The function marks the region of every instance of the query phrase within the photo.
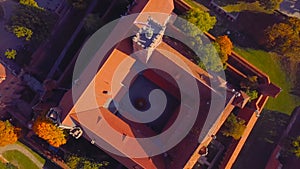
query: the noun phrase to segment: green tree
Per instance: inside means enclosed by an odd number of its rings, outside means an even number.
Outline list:
[[[254,101],[257,97],[258,99],[258,94],[257,90],[252,90],[248,89],[244,92],[250,97],[249,101],[250,103],[253,99]]]
[[[216,17],[210,15],[208,12],[200,10],[201,9],[195,8],[197,9],[192,9],[187,12],[183,17],[185,19],[190,23],[194,24],[197,27],[203,32],[206,32],[213,28],[216,23],[217,20]],[[183,27],[182,28],[187,31],[186,32],[190,31],[191,32],[195,31],[195,29],[191,29],[191,27],[189,24],[185,24],[181,26]],[[196,31],[198,35],[199,34],[198,31]]]
[[[0,147],[5,146],[9,144],[14,144],[18,139],[21,129],[15,127],[8,121],[0,121]]]
[[[89,14],[85,17],[84,22],[84,27],[87,32],[92,33],[96,32],[103,24],[103,22],[99,16],[99,14]]]
[[[255,99],[258,98],[258,93],[257,89],[259,84],[258,83],[258,77],[256,76],[249,76],[240,82],[240,86],[243,91],[245,91],[245,92],[250,98],[249,100],[250,102]]]
[[[69,156],[68,156],[66,160],[66,164],[72,169],[77,169],[77,166],[79,166],[81,162],[81,161],[80,157],[73,155]]]
[[[209,70],[216,72],[218,72],[224,69],[224,67],[219,56],[220,48],[220,46],[216,43],[212,44],[206,44],[201,46],[203,47],[199,47],[198,51],[199,53],[199,60],[198,64],[201,68]]]
[[[53,27],[55,22],[56,22],[57,16],[56,16],[52,13],[46,10],[42,10],[38,8],[26,5],[18,4],[13,14],[9,20],[8,25],[9,30],[13,30],[14,27],[24,27],[31,30],[31,31],[35,33],[32,35],[32,39],[38,42],[42,41],[50,35],[52,27]]]
[[[13,29],[12,31],[18,38],[22,38],[25,37],[25,40],[28,41],[31,39],[33,33],[32,30],[29,29],[23,26],[13,26],[12,29]]]
[[[11,59],[15,59],[17,54],[17,51],[13,49],[7,49],[5,53],[6,58]]]
[[[243,91],[250,90],[254,90],[258,88],[258,77],[256,76],[248,76],[248,77],[241,81],[240,84],[241,89],[245,90]]]
[[[222,129],[221,130],[222,134],[228,137],[230,136],[237,140],[240,139],[243,134],[245,129],[246,129],[245,120],[240,119],[235,116],[234,114],[230,114],[226,120]]]
[[[104,168],[109,165],[109,162],[105,161],[101,162],[96,162],[90,159],[82,157],[80,157],[77,155],[70,155],[66,157],[66,163],[70,168],[71,169],[100,169]]]
[[[267,10],[272,11],[278,9],[279,9],[280,3],[284,0],[258,0],[258,1],[260,5],[260,6]]]
[[[267,28],[265,31],[266,38],[267,42],[266,46],[271,50],[280,54],[291,58],[292,59],[299,60],[300,58],[298,54],[300,51],[300,20],[297,18],[291,17],[293,18],[290,18],[284,22],[279,23],[275,24],[272,26]]]

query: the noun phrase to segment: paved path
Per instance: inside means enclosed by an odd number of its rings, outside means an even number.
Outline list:
[[[33,161],[38,167],[39,168],[41,168],[42,169],[44,165],[44,164],[39,161],[32,153],[25,148],[17,144],[10,144],[12,145],[8,145],[4,147],[0,147],[0,155],[6,151],[13,150],[17,150],[25,155]]]

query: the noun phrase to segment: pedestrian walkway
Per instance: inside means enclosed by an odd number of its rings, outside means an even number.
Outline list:
[[[23,147],[17,144],[10,144],[12,145],[8,145],[4,147],[0,147],[0,155],[1,155],[6,151],[12,150],[16,150],[22,153],[32,160],[38,167],[39,168],[41,168],[42,169],[44,165],[44,164],[39,161],[30,151]]]

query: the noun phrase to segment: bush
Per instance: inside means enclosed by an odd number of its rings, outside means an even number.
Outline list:
[[[257,98],[258,98],[258,90],[257,92],[258,84],[258,77],[256,76],[248,76],[247,78],[242,81],[241,80],[240,86],[243,91],[245,91],[246,94],[250,97],[249,101],[251,101]]]
[[[230,114],[226,120],[224,124],[223,129],[221,131],[223,135],[228,137],[230,136],[234,138],[236,140],[240,139],[243,134],[246,127],[245,122],[244,120],[240,119],[237,118],[234,114]]]
[[[68,155],[66,159],[66,163],[70,168],[71,169],[99,169],[104,168],[109,165],[109,162],[104,161],[102,162],[96,162],[90,159],[82,157],[80,157],[76,155]]]
[[[244,92],[250,97],[249,101],[251,102],[251,101],[256,99],[257,97],[258,99],[258,92],[255,90],[249,90],[249,89]]]

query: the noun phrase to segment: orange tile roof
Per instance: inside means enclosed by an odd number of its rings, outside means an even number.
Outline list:
[[[136,136],[142,133],[137,132],[137,128],[130,126],[105,108],[108,102],[113,98],[118,97],[122,97],[122,88],[131,83],[125,80],[129,76],[133,76],[130,72],[137,58],[129,56],[132,47],[128,41],[124,40],[112,51],[103,66],[91,80],[87,76],[88,70],[83,73],[79,79],[82,84],[73,86],[79,88],[82,93],[79,92],[75,98],[77,98],[75,106],[72,102],[71,90],[65,95],[60,105],[66,113],[62,123],[69,125],[73,124],[72,120],[76,121],[82,125],[89,133],[88,137],[95,137],[89,139],[95,139],[97,137],[103,139],[108,143],[115,146],[118,151],[123,152],[124,147],[119,147],[112,142],[125,138],[119,137],[112,139],[105,138],[102,132],[106,130],[104,123],[106,122],[117,131],[123,133],[127,136]],[[175,55],[189,67],[193,71],[189,75],[198,80],[205,87],[202,90],[216,91],[212,89],[209,82],[212,76],[200,68],[164,42],[162,42],[150,57],[155,58],[165,59],[164,65],[167,63],[185,70],[186,69],[176,62],[173,62],[165,53],[166,51]],[[170,14],[173,9],[173,0],[164,1],[158,0],[137,0],[138,5],[133,8],[131,12],[160,12]],[[186,159],[179,158],[178,153],[189,153],[193,157],[197,157],[192,155],[195,149],[184,152],[184,150],[190,149],[191,143],[184,141],[181,142],[180,146],[170,151],[175,153],[177,157],[173,167],[178,167],[177,164],[184,165],[190,156],[186,154]],[[144,168],[164,168],[164,163],[161,157],[150,158],[130,159]],[[248,129],[245,133],[246,137],[239,142],[238,147],[229,161],[228,166],[232,165],[254,124],[256,121],[251,118]],[[259,74],[262,78],[266,78],[269,83],[269,80],[267,76],[244,60],[241,60],[237,54],[233,53],[233,60],[242,64],[255,73]],[[234,106],[229,107],[224,114],[220,113],[216,123],[214,125],[214,133],[226,119],[225,116],[229,114]],[[167,18],[159,15],[151,15],[153,19],[163,24]],[[139,15],[135,22],[146,22],[147,16]],[[198,126],[204,126],[205,118],[198,120]],[[126,161],[124,165],[128,167],[132,167],[132,163]],[[114,72],[122,65],[122,71],[118,73]],[[210,136],[203,140],[208,144]],[[138,150],[143,150],[143,147],[134,147]],[[151,132],[145,129],[144,134]],[[115,93],[111,93],[113,87]],[[189,164],[190,167],[195,161]],[[100,131],[99,125],[102,127]],[[96,98],[95,100],[90,98]],[[266,103],[264,102],[262,106]],[[262,100],[266,101],[267,99]]]
[[[145,13],[152,13],[151,16],[152,18],[158,22],[163,25],[165,22],[165,21],[169,14],[171,14],[174,8],[174,5],[173,0],[148,0],[150,1],[144,0],[137,0],[137,5],[133,7],[131,11],[130,10],[130,14],[137,13],[141,13],[136,20],[136,22],[144,22],[146,21],[148,17]]]
[[[78,121],[83,126],[92,126],[88,129],[94,134],[101,137],[101,133],[97,133],[98,129],[93,127],[95,127],[97,123],[93,123],[91,119],[98,119],[90,114],[86,113],[94,113],[98,114],[100,118],[104,118],[115,130],[124,133],[128,136],[133,136],[137,137],[136,132],[132,133],[135,130],[132,126],[130,127],[120,119],[104,108],[109,101],[114,98],[122,92],[121,88],[124,87],[119,82],[126,82],[126,77],[131,76],[132,67],[136,61],[136,59],[119,50],[120,49],[115,47],[107,60],[99,71],[98,71],[93,80],[84,91],[80,97],[63,122],[64,124],[68,125],[72,124],[72,119]],[[208,92],[207,90],[215,91],[209,86],[209,79],[201,78],[199,74],[202,74],[211,77],[209,74],[194,64],[164,42],[163,42],[158,46],[158,50],[154,50],[151,61],[156,60],[161,62],[154,62],[151,64],[158,64],[163,63],[163,67],[167,63],[169,68],[173,67],[181,70],[181,76],[185,77],[187,76],[191,76],[199,80],[207,88],[202,88],[203,92]],[[191,144],[188,140],[182,142],[178,147],[176,153],[179,149],[183,154],[183,150],[190,155],[196,147]],[[180,58],[191,70],[193,74],[183,71],[185,67],[175,61],[172,61],[172,56],[166,55],[166,51],[171,53]],[[208,111],[204,111],[199,119],[199,128],[204,125],[205,117]],[[179,164],[184,165],[189,156],[188,154],[185,159],[177,159],[175,165]],[[61,105],[64,110],[70,109],[70,104],[66,103],[62,101]],[[120,64],[124,65],[119,73],[116,73],[117,68],[120,67]],[[69,91],[63,99],[70,99],[70,92]],[[117,82],[113,82],[113,76],[119,76],[115,78],[119,81]],[[114,85],[116,93],[110,93]],[[95,91],[95,94],[90,95],[89,90],[90,88],[92,92]],[[91,101],[91,96],[94,96],[96,102]],[[144,167],[149,163],[142,164],[139,162],[138,164]],[[198,144],[196,137],[193,144]],[[108,91],[109,94],[105,94],[101,91]],[[105,118],[107,115],[110,118]],[[202,108],[203,111],[207,109]],[[186,147],[183,149],[179,147]],[[78,112],[76,115],[75,110]],[[114,145],[111,141],[110,144]],[[120,148],[119,151],[123,152]],[[145,132],[144,128],[142,132]],[[91,105],[93,103],[96,105]]]
[[[0,66],[0,78],[6,78],[6,69],[1,63]]]

